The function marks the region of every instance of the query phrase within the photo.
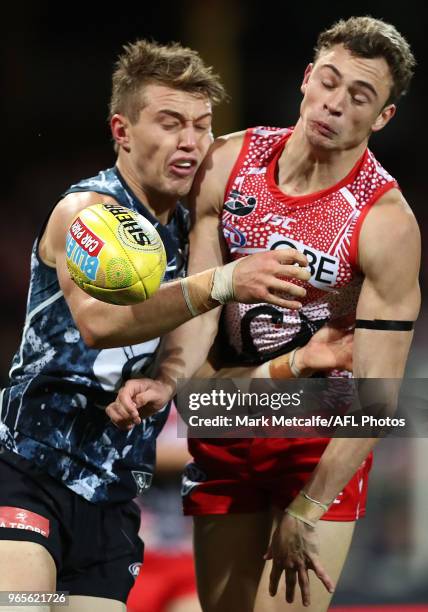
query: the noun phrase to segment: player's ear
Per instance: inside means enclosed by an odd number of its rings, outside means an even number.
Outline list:
[[[395,114],[396,110],[396,106],[393,104],[385,106],[377,117],[375,121],[372,125],[372,131],[375,132],[380,131],[392,118]]]
[[[313,68],[313,63],[309,63],[305,71],[301,87],[301,93],[304,94],[306,93],[306,87],[311,73]]]
[[[128,126],[129,128],[129,123],[128,119],[124,116],[118,113],[116,113],[111,117],[110,121],[110,125],[113,138],[117,145],[125,150],[129,152],[129,133]]]

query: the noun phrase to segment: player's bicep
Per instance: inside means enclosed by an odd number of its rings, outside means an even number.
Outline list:
[[[76,323],[78,323],[78,316],[79,308],[88,302],[94,300],[77,286],[71,278],[69,273],[66,260],[67,254],[67,233],[74,218],[82,209],[97,203],[104,202],[115,203],[113,199],[96,193],[88,192],[71,194],[58,203],[53,211],[46,228],[43,239],[46,250],[50,253],[50,258],[54,261],[58,279],[61,289],[74,317]]]
[[[413,333],[405,330],[398,331],[365,328],[366,322],[374,322],[378,319],[389,322],[414,322],[418,315],[420,304],[420,292],[418,278],[420,259],[420,245],[419,232],[415,219],[402,204],[391,199],[384,207],[370,213],[367,225],[363,227],[360,244],[362,265],[365,276],[357,307],[356,320],[364,327],[356,329],[354,341],[354,373],[356,377],[398,378],[402,376],[411,342]]]

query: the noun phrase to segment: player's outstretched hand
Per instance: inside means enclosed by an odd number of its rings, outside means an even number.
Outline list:
[[[289,248],[269,251],[244,257],[240,260],[234,269],[233,276],[234,295],[237,302],[247,303],[266,302],[283,308],[298,309],[303,305],[297,300],[304,298],[307,290],[291,281],[308,281],[311,274],[307,268],[308,262],[306,256],[294,249]]]
[[[160,382],[149,378],[129,379],[119,391],[116,400],[107,406],[106,411],[107,414],[115,426],[122,430],[127,431],[131,429],[136,425],[140,424],[143,419],[148,417],[162,409],[167,403],[171,399],[170,390],[167,386]]]
[[[297,581],[301,592],[303,606],[310,606],[310,589],[308,571],[312,569],[330,593],[334,591],[334,584],[321,564],[319,557],[319,547],[316,529],[289,515],[284,513],[280,522],[273,534],[271,543],[265,556],[265,560],[272,559],[272,568],[270,576],[269,592],[271,596],[275,596],[282,573],[285,572],[285,583],[286,601],[291,604],[295,598],[295,592]]]
[[[334,323],[330,323],[323,326],[310,340],[307,345],[298,349],[295,359],[297,367],[303,372],[306,368],[319,371],[322,370],[343,369],[352,371],[353,337],[353,330],[348,327],[339,327]]]

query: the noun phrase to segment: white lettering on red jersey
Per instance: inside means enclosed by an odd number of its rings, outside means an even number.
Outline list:
[[[293,311],[264,304],[260,305],[228,304],[225,308],[225,321],[229,342],[241,361],[264,361],[303,344],[326,322],[355,312],[362,281],[357,265],[358,238],[363,219],[374,203],[387,191],[399,185],[380,165],[368,148],[346,177],[334,186],[316,193],[300,196],[289,196],[281,191],[275,181],[277,162],[293,129],[259,127],[247,130],[242,148],[231,174],[226,190],[222,216],[223,231],[232,259],[263,251],[291,247],[303,252],[308,260],[311,276],[308,282],[298,282],[308,290],[301,311]]]

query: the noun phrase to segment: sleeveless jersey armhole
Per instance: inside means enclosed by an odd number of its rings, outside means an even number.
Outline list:
[[[368,213],[371,209],[382,196],[390,190],[394,188],[399,188],[398,184],[395,180],[384,185],[377,190],[369,203],[366,204],[361,213],[357,221],[350,241],[349,260],[352,269],[358,273],[362,272],[361,271],[358,265],[358,248],[359,238],[362,226],[363,223]]]

